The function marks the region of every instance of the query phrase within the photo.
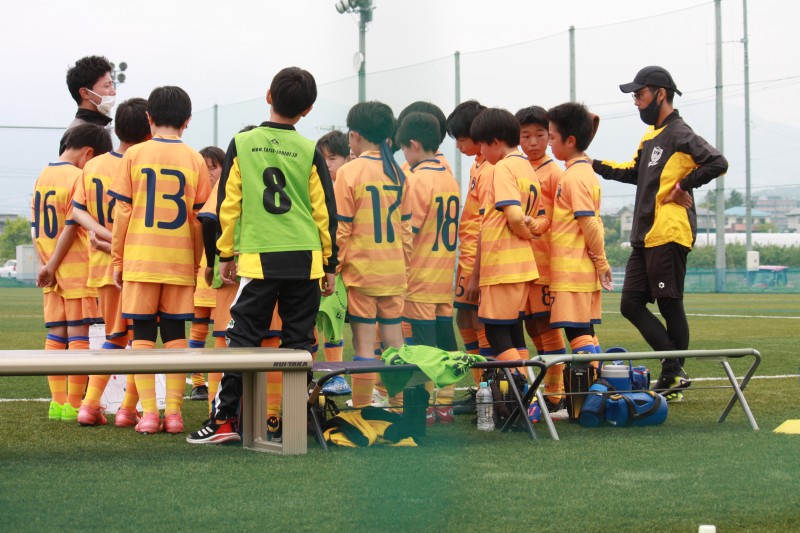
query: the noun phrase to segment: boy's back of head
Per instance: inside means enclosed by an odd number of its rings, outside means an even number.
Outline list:
[[[346,121],[347,127],[351,130],[355,131],[371,143],[379,145],[391,137],[395,126],[395,120],[391,108],[387,105],[381,102],[376,101],[360,102],[353,106],[348,113]]]
[[[93,124],[83,124],[74,127],[69,130],[64,140],[64,150],[77,149],[82,149],[88,147],[92,148],[95,157],[108,152],[112,150],[112,141],[109,133],[104,127]]]
[[[151,119],[156,126],[165,126],[180,129],[192,115],[192,106],[190,97],[184,90],[176,86],[156,87],[151,93],[148,99],[147,111]]]
[[[301,114],[313,105],[317,97],[317,87],[314,77],[307,71],[297,67],[288,67],[281,70],[273,79],[270,86],[270,91],[272,98],[271,104],[274,112],[286,118],[294,118]]]
[[[350,154],[350,150],[347,135],[338,130],[333,130],[320,137],[317,142],[317,147],[323,154],[327,151],[330,155],[336,155],[347,158]]]
[[[515,115],[521,127],[524,126],[531,125],[540,126],[547,130],[548,126],[547,112],[543,107],[537,106],[531,106],[519,110]]]
[[[142,98],[132,98],[125,101],[118,106],[115,116],[115,132],[118,138],[124,143],[133,145],[147,140],[151,134],[150,126],[146,114],[148,102]]]
[[[396,135],[396,139],[400,147],[409,147],[412,140],[416,141],[420,143],[424,151],[435,153],[438,149],[441,141],[440,134],[440,127],[436,118],[428,112],[412,112],[407,114],[400,124]]]
[[[206,160],[208,160],[212,162],[219,167],[222,167],[225,157],[225,152],[218,147],[214,146],[207,146],[199,151],[200,155]]]
[[[575,138],[575,146],[577,150],[583,152],[589,147],[594,134],[593,120],[588,110],[583,104],[575,102],[568,102],[551,108],[547,112],[547,117],[549,121],[559,133],[565,141],[570,135]]]
[[[447,129],[446,118],[441,108],[432,103],[421,101],[417,101],[409,105],[401,111],[397,118],[398,124],[402,124],[403,119],[411,113],[418,112],[431,114],[436,120],[439,128],[440,133],[439,144],[443,141],[447,134]]]
[[[487,108],[475,100],[470,100],[457,105],[456,107],[446,119],[446,129],[448,134],[455,139],[470,137],[470,129],[473,121],[478,114]]]
[[[520,128],[519,123],[515,117],[509,111],[499,108],[487,108],[479,113],[474,119],[470,128],[470,136],[475,143],[486,143],[490,144],[495,141],[500,141],[510,147],[514,147],[518,146],[520,137]]]
[[[81,88],[85,88],[90,89],[94,86],[98,79],[113,70],[111,63],[104,56],[89,56],[79,59],[67,72],[66,81],[70,94],[77,104],[81,104],[82,98],[79,92]]]

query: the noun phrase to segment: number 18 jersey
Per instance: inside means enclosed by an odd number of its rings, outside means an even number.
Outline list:
[[[196,213],[203,205],[210,192],[210,181],[207,167],[201,155],[184,143],[176,136],[157,136],[150,140],[132,147],[126,151],[108,194],[117,200],[112,238],[112,254],[115,272],[121,267],[123,280],[187,286],[195,286],[195,265],[199,260],[202,242],[197,242],[195,233]]]

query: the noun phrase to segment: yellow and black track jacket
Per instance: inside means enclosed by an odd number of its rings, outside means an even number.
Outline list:
[[[681,188],[691,194],[693,190],[712,181],[727,171],[728,163],[722,154],[696,133],[687,125],[675,109],[658,128],[649,127],[642,139],[633,160],[623,163],[595,160],[593,164],[594,171],[604,178],[637,185],[631,237],[631,246],[649,248],[673,242],[691,249],[696,237],[696,212],[693,204],[689,210],[673,203],[662,205],[661,201],[670,194],[679,181]]]

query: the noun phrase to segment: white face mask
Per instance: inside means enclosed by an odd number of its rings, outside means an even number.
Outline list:
[[[102,99],[101,100],[100,104],[95,104],[98,112],[108,117],[115,104],[115,96],[102,96],[94,92],[87,88],[87,91],[96,96]]]

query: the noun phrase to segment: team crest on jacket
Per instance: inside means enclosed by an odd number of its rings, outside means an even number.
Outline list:
[[[470,190],[474,190],[474,189],[476,185],[476,178],[473,178],[470,183]]]
[[[555,197],[560,199],[561,195],[561,183],[559,183],[557,187],[556,195],[557,196]]]
[[[663,153],[663,149],[659,147],[655,147],[652,152],[651,154],[651,158],[649,163],[648,166],[653,166],[657,165]]]

